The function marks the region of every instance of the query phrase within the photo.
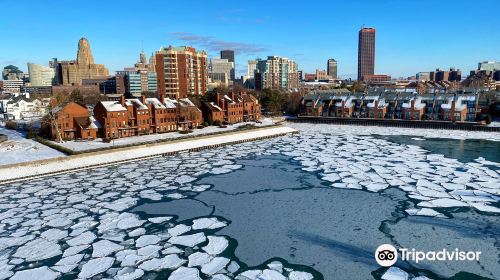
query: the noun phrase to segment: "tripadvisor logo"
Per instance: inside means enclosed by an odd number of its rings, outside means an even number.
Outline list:
[[[396,248],[389,244],[383,244],[378,247],[375,252],[375,258],[378,264],[382,266],[387,267],[391,266],[395,264],[398,258],[398,254]]]
[[[444,249],[437,251],[419,251],[414,248],[410,249],[404,248],[399,248],[398,250],[393,246],[389,244],[383,244],[378,247],[375,252],[375,258],[378,264],[382,266],[387,267],[394,265],[397,261],[399,256],[402,261],[411,261],[417,263],[421,261],[478,261],[482,252],[478,251],[462,251],[457,248],[450,250]]]

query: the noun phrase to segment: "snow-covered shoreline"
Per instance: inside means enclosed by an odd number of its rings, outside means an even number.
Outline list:
[[[21,164],[2,168],[0,166],[0,182],[6,182],[25,179],[33,177],[66,172],[86,168],[97,167],[160,156],[166,154],[219,145],[266,138],[296,132],[294,128],[284,127],[261,128],[263,129],[231,133],[222,135],[213,136],[173,143],[163,143],[112,150],[105,152],[84,154],[75,156],[63,157],[40,161]]]
[[[240,126],[247,125],[252,125],[256,127],[274,126],[274,121],[268,118],[264,118],[260,123],[250,122],[245,122],[228,125],[225,127],[210,126],[202,129],[194,129],[193,132],[186,135],[181,134],[177,132],[143,135],[116,139],[108,143],[99,138],[91,141],[69,141],[61,143],[53,141],[51,141],[52,143],[77,152],[90,152],[97,149],[103,149],[123,146],[147,144],[151,144],[158,141],[174,140],[188,136],[193,137],[208,135],[216,133],[236,131]]]

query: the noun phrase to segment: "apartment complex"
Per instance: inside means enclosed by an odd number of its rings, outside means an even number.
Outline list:
[[[273,89],[290,89],[299,87],[298,70],[296,62],[285,57],[273,56],[268,56],[267,60],[258,60],[257,63],[255,75],[255,86],[256,90],[262,90],[266,88]]]
[[[358,49],[358,80],[363,80],[365,75],[373,75],[375,72],[375,38],[376,30],[373,28],[367,28],[363,27],[359,32]]]
[[[479,95],[471,93],[456,93],[452,94],[442,93],[428,93],[424,94],[375,91],[364,93],[352,93],[343,89],[325,91],[317,91],[304,97],[301,115],[321,117],[364,118],[387,119],[424,120],[461,121],[475,121],[478,114],[480,114],[479,101]]]
[[[170,47],[163,48],[156,52],[156,70],[158,85],[158,92],[165,95],[170,98],[175,99],[185,98],[190,95],[201,95],[205,94],[207,87],[208,69],[206,52],[202,51],[198,52],[195,48],[183,46],[181,47]]]

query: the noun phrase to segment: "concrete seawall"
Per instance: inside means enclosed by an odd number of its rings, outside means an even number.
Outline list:
[[[0,167],[0,183],[7,183],[74,171],[78,170],[101,167],[151,158],[174,155],[177,153],[187,151],[198,151],[206,149],[219,147],[230,144],[234,144],[265,139],[298,132],[291,128],[282,126],[280,127],[274,127],[228,133],[223,135],[205,136],[189,140],[182,140],[123,148],[64,157],[10,165]]]
[[[410,120],[383,119],[357,118],[322,117],[302,116],[298,116],[300,117],[287,119],[287,121],[301,123],[310,123],[327,124],[344,125],[367,126],[392,127],[405,128],[441,129],[450,130],[476,131],[493,132],[500,132],[500,127],[492,127],[472,122],[456,122],[456,123],[444,121],[438,121],[426,120],[424,121]]]

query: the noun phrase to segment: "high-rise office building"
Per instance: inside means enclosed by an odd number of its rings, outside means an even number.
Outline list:
[[[364,75],[373,75],[375,71],[375,38],[376,30],[373,28],[367,28],[363,27],[359,32],[358,51],[358,80],[362,80]]]
[[[28,67],[30,86],[38,87],[47,86],[51,86],[54,84],[55,76],[55,70],[56,69],[32,63],[28,63]]]
[[[247,75],[248,79],[253,79],[254,77],[257,66],[257,60],[249,60],[247,66]]]
[[[227,59],[228,61],[233,63],[233,67],[230,74],[230,78],[231,80],[235,80],[235,54],[233,50],[222,50],[220,53],[220,58],[223,59]]]
[[[213,82],[219,82],[225,85],[229,85],[229,80],[231,76],[232,70],[234,70],[234,63],[230,62],[226,59],[213,58],[210,60],[209,69],[209,76]]]
[[[56,68],[56,80],[61,85],[82,85],[82,79],[90,79],[101,78],[109,76],[109,71],[103,64],[95,64],[91,50],[89,41],[85,38],[81,38],[78,44],[77,59],[69,61],[60,61],[54,60],[52,66]]]
[[[208,68],[207,61],[207,56],[205,51],[196,51],[195,48],[186,46],[176,47],[169,46],[161,48],[156,54],[156,69],[158,84],[158,93],[174,99],[184,98],[190,95],[201,95],[205,94],[207,87]]]
[[[328,59],[327,64],[327,75],[333,79],[337,79],[337,62],[336,60],[332,58],[333,59]]]
[[[257,63],[257,67],[255,77],[255,88],[258,90],[262,90],[266,88],[275,89],[287,89],[298,88],[299,84],[298,73],[298,68],[296,62],[287,58],[276,56],[268,56],[267,60],[259,60]]]

